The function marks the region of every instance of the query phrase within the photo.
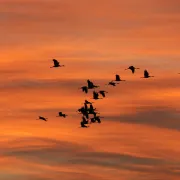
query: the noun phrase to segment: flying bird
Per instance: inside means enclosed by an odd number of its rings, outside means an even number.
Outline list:
[[[113,81],[124,81],[126,80],[122,80],[118,74],[117,73],[115,77],[117,78]]]
[[[95,109],[91,103],[90,106],[89,111],[94,113],[94,110],[96,110],[96,107]]]
[[[105,85],[108,85],[117,86],[115,85],[120,83],[116,83],[112,81],[111,81],[107,84]]]
[[[66,65],[60,65],[59,61],[55,59],[53,59],[54,66],[53,66],[49,68],[57,67],[61,67]]]
[[[88,87],[87,86],[83,86],[80,88],[78,89],[82,89],[83,92],[88,93]]]
[[[94,83],[88,79],[87,81],[88,85],[88,89],[92,89],[100,87],[95,85],[94,84]]]
[[[86,100],[85,101],[84,103],[89,104],[91,104],[95,102],[90,102]]]
[[[47,121],[48,118],[47,118],[40,116],[38,117],[40,118],[36,120],[40,120],[39,119],[42,120]]]
[[[83,122],[82,120],[81,123],[80,123],[82,128],[88,128],[90,126],[86,126]]]
[[[61,112],[59,112],[59,116],[56,117],[64,117],[64,119],[67,115]]]
[[[82,120],[82,121],[84,124],[88,124],[88,119],[86,119],[83,115]]]
[[[99,96],[98,92],[93,91],[93,99],[98,100],[96,99],[101,99],[103,98],[99,98]]]
[[[144,70],[144,77],[140,77],[142,78],[146,78],[153,77],[155,76],[150,76],[147,70]]]
[[[134,66],[130,66],[126,69],[124,70],[126,70],[130,69],[134,75],[135,72],[135,69],[141,69],[139,68],[135,68]]]
[[[99,94],[100,94],[104,97],[105,97],[105,93],[109,93],[107,91],[101,90],[100,89]]]

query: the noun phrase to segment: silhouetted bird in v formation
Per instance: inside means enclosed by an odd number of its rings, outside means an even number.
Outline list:
[[[135,72],[135,69],[141,69],[139,68],[135,68],[134,66],[130,66],[126,69],[124,70],[126,70],[130,69],[134,75]]]

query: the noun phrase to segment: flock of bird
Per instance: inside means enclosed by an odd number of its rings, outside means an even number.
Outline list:
[[[84,105],[76,111],[82,114],[82,120],[80,123],[80,124],[82,128],[85,128],[90,127],[86,125],[88,124],[95,123],[101,123],[101,119],[99,118],[105,118],[103,117],[96,115],[101,113],[97,112],[97,109],[93,107],[92,102],[85,100]],[[87,86],[83,86],[78,89],[81,89],[83,93],[88,93],[89,90],[93,89],[100,87],[100,86],[95,85],[93,82],[88,79],[87,82]],[[106,97],[106,93],[108,93],[108,92],[104,90],[96,91],[94,89],[93,94],[93,98],[92,99],[96,100],[101,99]],[[116,74],[115,77],[115,79],[111,81],[107,84],[105,85],[116,86],[116,84],[120,84],[117,82],[124,81],[126,80],[122,80],[118,74]],[[66,65],[60,65],[59,61],[55,59],[53,59],[54,66],[53,66],[49,68],[53,68],[62,67]],[[150,76],[148,71],[146,70],[144,70],[144,76],[140,78],[148,78],[153,77],[155,76]],[[136,68],[133,66],[129,66],[126,70],[131,70],[134,75],[136,69],[140,69],[141,68]],[[59,115],[56,117],[60,117],[67,118],[65,117],[69,115],[62,113],[64,112],[59,112]],[[47,121],[48,118],[42,117],[44,116],[39,116],[39,119],[42,120]],[[101,95],[101,97],[98,96]],[[179,72],[178,74],[180,74]],[[89,104],[89,108],[88,106]],[[90,116],[91,114],[91,118]]]

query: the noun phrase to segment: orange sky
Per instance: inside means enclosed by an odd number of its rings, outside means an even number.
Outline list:
[[[0,48],[0,114],[1,118],[0,143],[0,180],[78,180],[82,179],[89,180],[179,180],[180,174],[180,109],[180,85],[179,81],[180,65],[180,4],[179,0],[129,0],[123,1],[115,0],[12,0],[0,0],[0,31],[1,35]],[[108,91],[107,97],[96,101],[94,105],[104,117],[101,124],[93,124],[87,129],[80,128],[81,115],[77,114],[76,110],[82,106],[85,99],[92,100],[92,90],[87,94],[82,93],[78,88],[86,84],[88,78],[96,84],[100,85],[100,89]],[[111,87],[104,85],[114,78],[115,74],[119,74],[126,81],[121,83],[116,87]],[[58,59],[66,67],[54,69],[50,68],[53,58]],[[129,71],[123,70],[131,65],[141,68],[134,75]],[[142,79],[144,69],[147,69],[154,78]],[[65,119],[55,117],[60,110],[69,116]],[[36,120],[39,115],[48,117],[48,122]]]

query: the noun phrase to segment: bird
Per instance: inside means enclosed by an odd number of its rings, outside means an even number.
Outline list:
[[[111,81],[107,84],[105,85],[109,85],[116,86],[116,84],[120,84],[115,82]]]
[[[84,103],[84,107],[85,111],[88,111],[88,107],[86,103]]]
[[[81,108],[77,110],[79,112],[84,115],[88,120],[89,117],[88,110],[85,109],[85,107],[81,107]]]
[[[93,82],[88,79],[87,81],[88,85],[88,89],[92,89],[100,87],[95,85],[94,86]]]
[[[144,70],[144,77],[140,77],[142,78],[146,78],[153,77],[155,76],[149,76],[149,74],[147,70]]]
[[[99,96],[98,92],[93,91],[93,99],[98,100],[96,99],[101,99],[103,98],[99,98]]]
[[[107,91],[101,90],[100,89],[99,94],[100,94],[104,97],[105,97],[105,93],[109,93]]]
[[[66,65],[60,65],[59,61],[55,59],[53,59],[54,66],[53,66],[49,68],[57,67],[61,67]]]
[[[42,119],[41,120],[47,121],[48,118],[47,118],[40,116],[39,115],[39,119],[36,120]]]
[[[93,112],[92,114],[94,115],[94,119],[97,115],[97,114],[101,114],[97,112]]]
[[[89,104],[91,104],[95,102],[90,102],[86,100],[85,101],[84,103]]]
[[[64,117],[64,118],[68,115],[61,113],[63,112],[59,112],[59,116],[56,117]]]
[[[96,116],[90,119],[91,121],[89,122],[94,123],[97,121],[98,123],[102,123],[101,122],[100,118],[104,118],[105,117]]]
[[[83,122],[82,120],[81,123],[80,123],[82,128],[88,128],[90,126],[86,126]]]
[[[124,70],[126,70],[130,69],[134,75],[135,72],[135,69],[141,69],[139,68],[135,68],[134,66],[130,66],[126,69]]]
[[[122,80],[118,74],[117,73],[115,77],[117,78],[113,81],[124,81],[126,80]]]
[[[89,112],[93,112],[94,114],[94,110],[96,110],[96,108],[94,108],[92,104],[90,104]]]
[[[82,89],[83,92],[88,93],[88,87],[87,86],[83,86],[80,88],[78,89]]]
[[[88,119],[86,119],[83,115],[82,120],[82,121],[84,124],[88,124]]]
[[[98,116],[94,117],[95,120],[99,123],[101,123],[100,116]]]
[[[89,120],[91,120],[90,123],[95,123],[96,121],[94,117]]]

